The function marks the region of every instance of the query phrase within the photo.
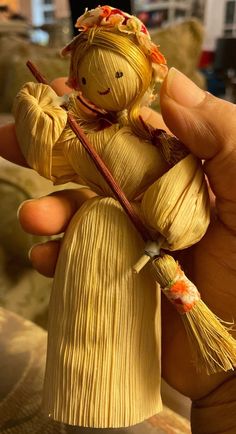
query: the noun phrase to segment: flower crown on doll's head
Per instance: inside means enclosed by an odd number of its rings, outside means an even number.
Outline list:
[[[85,11],[85,13],[77,19],[75,26],[80,33],[89,31],[91,29],[101,28],[109,32],[126,35],[134,36],[137,44],[146,56],[148,58],[150,58],[154,70],[158,69],[160,74],[160,69],[155,67],[164,66],[163,71],[166,71],[166,59],[159,50],[159,48],[152,42],[148,31],[144,24],[136,17],[122,11],[116,8],[113,8],[109,6],[98,6],[97,8]],[[62,51],[62,55],[66,55],[72,51],[74,46],[74,42],[78,37],[77,35]]]

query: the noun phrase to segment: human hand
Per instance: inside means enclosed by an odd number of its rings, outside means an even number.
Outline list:
[[[180,253],[179,259],[186,273],[196,285],[200,291],[203,299],[213,312],[226,321],[235,321],[236,313],[236,300],[234,291],[236,282],[236,191],[235,187],[236,153],[236,106],[227,102],[220,100],[200,90],[180,73],[171,70],[162,88],[161,97],[161,103],[163,118],[170,129],[189,149],[192,153],[205,161],[204,168],[211,189],[212,209],[212,216],[209,228],[203,239],[195,246]],[[169,302],[163,296],[162,317],[162,359],[163,375],[167,382],[193,400],[191,420],[193,434],[221,433],[234,434],[236,430],[236,402],[235,398],[236,388],[236,377],[234,372],[209,375],[197,373],[192,361],[192,356],[180,316]],[[155,127],[155,115],[151,112],[148,118]]]
[[[232,321],[236,316],[236,302],[234,291],[236,280],[236,226],[235,222],[236,206],[236,184],[234,175],[236,168],[236,128],[235,124],[236,108],[233,104],[220,100],[199,89],[185,77],[176,71],[171,70],[162,88],[161,97],[161,103],[163,118],[170,129],[189,149],[192,153],[205,161],[204,167],[211,189],[214,194],[211,224],[206,234],[199,244],[181,253],[180,259],[187,274],[199,289],[203,299],[216,315],[227,321]],[[223,373],[210,376],[197,373],[192,363],[191,352],[181,322],[180,316],[174,312],[174,308],[163,300],[163,374],[168,382],[180,391],[194,399],[203,397],[217,387],[230,376],[234,376],[234,373]]]

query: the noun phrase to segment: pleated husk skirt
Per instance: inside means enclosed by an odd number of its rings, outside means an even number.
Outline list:
[[[133,425],[159,412],[162,407],[160,395],[160,295],[148,266],[138,275],[134,274],[132,267],[143,252],[144,243],[117,201],[111,198],[100,198],[88,200],[74,216],[65,234],[58,261],[50,303],[47,359],[43,403],[44,411],[54,419],[68,424],[94,428],[121,427]]]

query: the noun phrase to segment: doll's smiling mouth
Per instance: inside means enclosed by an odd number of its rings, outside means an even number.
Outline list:
[[[110,88],[108,88],[108,89],[102,92],[103,91],[99,91],[97,92],[101,95],[106,95],[110,92]]]

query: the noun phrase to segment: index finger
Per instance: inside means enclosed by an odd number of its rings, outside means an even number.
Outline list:
[[[28,167],[28,165],[20,149],[16,135],[15,126],[13,123],[11,123],[0,127],[0,156],[9,161],[16,164],[26,167]]]

